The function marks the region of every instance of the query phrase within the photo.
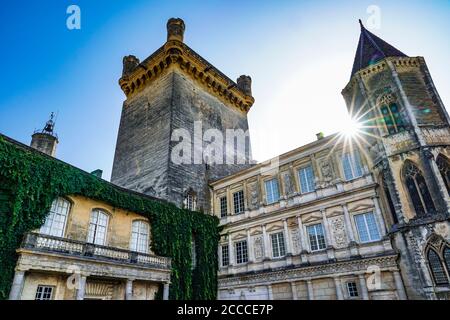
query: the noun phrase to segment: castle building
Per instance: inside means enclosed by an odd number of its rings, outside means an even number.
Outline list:
[[[235,83],[184,43],[185,23],[173,18],[167,22],[167,42],[143,61],[132,55],[123,58],[123,72],[119,83],[125,95],[111,179],[112,184],[75,168],[74,180],[92,183],[81,190],[56,198],[42,228],[27,231],[17,252],[18,258],[9,295],[10,299],[152,299],[161,287],[164,299],[169,298],[169,283],[177,280],[175,288],[194,287],[190,281],[198,276],[201,267],[215,275],[217,261],[217,299],[360,300],[450,299],[450,120],[423,57],[410,57],[370,32],[361,24],[361,33],[349,82],[342,91],[349,114],[361,124],[360,132],[354,136],[318,134],[315,141],[259,164],[252,161],[247,114],[254,103],[250,76],[240,76]],[[148,219],[153,207],[142,205],[150,200],[169,204],[160,210],[184,215],[186,223],[192,220],[187,214],[220,222],[220,233],[218,246],[205,253],[204,236],[190,224],[178,229],[188,241],[179,241],[191,259],[190,264],[181,266],[178,260],[174,274],[171,258],[154,254],[151,250],[152,221]],[[55,155],[58,140],[52,119],[42,131],[34,133],[30,148],[0,135],[0,148],[6,140],[24,153],[43,153],[48,159]],[[0,213],[11,212],[9,178],[0,171]],[[66,284],[74,266],[78,268],[82,285],[71,289]],[[161,219],[158,232],[163,233],[161,224],[172,223],[177,219]],[[116,196],[99,197],[106,190]],[[185,292],[176,297],[193,297]]]
[[[370,32],[361,23],[361,33],[350,81],[342,92],[351,116],[363,124],[362,133],[351,140],[330,136],[279,156],[276,170],[271,166],[258,165],[211,183],[213,213],[220,217],[223,228],[220,248],[219,299],[251,298],[272,299],[449,299],[450,244],[449,225],[449,155],[450,150],[449,117],[422,57],[409,57]]]

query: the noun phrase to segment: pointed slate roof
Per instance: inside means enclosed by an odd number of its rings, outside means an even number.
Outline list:
[[[365,68],[387,57],[408,57],[406,55],[394,47],[378,37],[366,29],[360,19],[359,21],[361,28],[361,33],[358,46],[356,53],[353,67],[351,77],[360,70]]]

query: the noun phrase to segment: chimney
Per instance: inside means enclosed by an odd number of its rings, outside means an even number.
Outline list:
[[[322,140],[324,137],[324,133],[322,132],[320,132],[316,134],[317,140]]]
[[[252,96],[251,86],[252,80],[250,76],[242,75],[237,79],[237,87],[248,96]]]
[[[32,140],[30,146],[35,149],[53,157],[56,155],[56,148],[59,141],[57,136],[54,132],[55,121],[53,121],[54,113],[52,112],[49,120],[41,131],[35,131],[32,136]]]
[[[185,25],[183,20],[179,18],[170,18],[167,23],[167,41],[171,41],[173,40],[183,42],[184,37]]]

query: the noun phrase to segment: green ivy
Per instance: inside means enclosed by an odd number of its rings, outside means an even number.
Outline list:
[[[217,291],[217,250],[219,238],[218,218],[198,212],[193,212],[179,208],[172,204],[123,189],[72,166],[32,150],[0,135],[0,299],[7,299],[9,292],[18,256],[16,250],[20,245],[24,234],[42,225],[54,199],[60,196],[71,195],[80,195],[107,203],[118,208],[135,212],[149,218],[152,226],[152,249],[158,255],[172,258],[172,267],[170,291],[170,299],[195,299],[202,300],[215,299]],[[196,270],[191,270],[191,234],[195,235],[197,262]]]

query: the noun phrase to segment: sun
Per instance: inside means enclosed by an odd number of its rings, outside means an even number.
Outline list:
[[[353,138],[357,136],[361,131],[362,125],[357,119],[348,118],[344,121],[342,125],[342,129],[341,133],[347,138]]]

